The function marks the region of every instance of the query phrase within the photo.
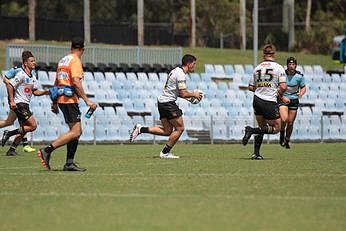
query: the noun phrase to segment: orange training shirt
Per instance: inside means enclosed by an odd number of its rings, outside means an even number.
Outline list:
[[[78,77],[81,81],[83,78],[83,69],[82,64],[80,59],[77,55],[73,54],[69,54],[61,59],[58,64],[57,72],[56,77],[56,86],[74,86],[73,84],[72,77]],[[59,96],[57,102],[57,103],[64,104],[79,103],[79,99],[76,93],[71,97],[63,96]]]

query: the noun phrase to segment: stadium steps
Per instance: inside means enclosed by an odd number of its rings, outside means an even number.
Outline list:
[[[198,139],[196,141],[196,142],[201,143],[209,143],[210,145],[211,140],[210,135],[210,131],[208,130],[186,130],[189,137]]]

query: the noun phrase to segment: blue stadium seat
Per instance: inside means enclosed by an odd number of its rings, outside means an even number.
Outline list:
[[[128,141],[129,139],[129,132],[133,127],[134,126],[129,127],[125,125],[123,125],[117,129],[117,137],[119,137],[119,140],[122,141]]]
[[[56,78],[56,72],[54,71],[48,71],[48,75],[49,81],[53,84]]]
[[[105,80],[112,82],[116,79],[116,78],[113,72],[104,72],[105,78]]]
[[[309,75],[313,75],[314,73],[313,69],[311,65],[306,65],[302,66],[304,67],[304,75],[307,75],[305,74]]]
[[[104,74],[101,72],[94,72],[94,77],[95,81],[100,82],[105,80]]]
[[[229,135],[228,134],[228,130],[226,126],[222,126],[216,125],[213,127],[213,138],[216,139],[224,140],[228,139]]]
[[[94,77],[92,73],[87,71],[84,72],[84,77],[83,78],[85,82],[94,81]]]
[[[149,74],[148,72],[148,77],[149,81],[158,82],[159,81],[159,77],[158,77],[157,73],[150,72]]]
[[[115,72],[116,79],[119,81],[123,81],[122,82],[127,80],[126,75],[122,72]]]
[[[167,80],[167,75],[168,77],[167,73],[161,72],[159,74],[159,78],[160,82],[165,83]]]
[[[50,81],[48,75],[46,71],[39,70],[38,72],[37,70],[38,79],[39,83],[43,85],[44,84],[52,84],[54,83]]]
[[[225,72],[227,75],[231,75],[232,76],[235,72],[233,66],[234,65],[229,64],[225,64],[224,67]]]
[[[247,74],[252,75],[253,73],[254,68],[252,64],[245,64],[245,74]]]
[[[114,80],[110,83],[112,84],[112,89],[116,90],[123,89],[124,89],[124,83],[116,80]]]
[[[211,64],[205,64],[205,73],[212,74],[214,74],[215,73],[214,66]]]
[[[219,90],[226,91],[228,90],[228,86],[227,83],[223,82],[219,82],[217,85]]]
[[[211,81],[212,81],[211,78],[210,74],[206,73],[201,73],[200,75],[201,81],[203,81],[207,83]]]
[[[313,65],[313,71],[315,75],[323,75],[324,73],[323,68],[319,65]]]
[[[128,81],[132,81],[135,82],[139,79],[137,79],[137,75],[133,72],[127,72],[126,75]]]
[[[201,79],[198,73],[190,73],[190,75],[191,81],[198,82],[202,81],[201,80]]]
[[[147,83],[148,81],[148,77],[146,73],[142,72],[138,72],[137,75],[137,79],[138,77],[139,82],[143,83]]]
[[[237,73],[241,75],[245,74],[245,72],[244,68],[242,64],[236,64],[234,65],[235,73]]]

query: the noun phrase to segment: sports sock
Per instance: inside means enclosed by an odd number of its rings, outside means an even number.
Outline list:
[[[22,128],[17,128],[19,129],[15,129],[13,130],[8,132],[8,134],[10,137],[15,135],[23,133],[22,132]]]
[[[75,139],[77,140],[70,141],[67,145],[67,148],[66,163],[68,165],[73,163],[75,154],[78,146],[79,140]]]
[[[259,134],[254,137],[255,140],[254,145],[254,154],[259,155],[260,155],[260,149],[263,139],[264,134],[263,136],[263,134]]]
[[[162,151],[163,154],[165,154],[169,153],[172,148],[172,147],[166,144]]]
[[[13,142],[12,143],[9,150],[16,150],[16,149],[18,145],[19,144],[17,144]]]
[[[284,139],[285,134],[285,130],[280,130],[280,141],[283,141]]]
[[[56,149],[51,145],[53,144],[49,144],[48,146],[44,148],[44,151],[48,153],[50,153],[54,151]]]
[[[252,129],[252,133],[255,134],[273,134],[274,129],[273,128],[272,126],[268,125],[267,125],[262,128],[257,127]]]
[[[24,148],[25,146],[29,145],[29,143],[27,137],[24,137],[22,140],[22,144]]]
[[[149,128],[147,127],[141,127],[140,132],[141,133],[149,133]]]

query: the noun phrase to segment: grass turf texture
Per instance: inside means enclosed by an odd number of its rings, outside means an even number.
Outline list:
[[[16,157],[7,157],[3,155],[7,149],[1,147],[0,166],[0,230],[36,230],[202,230],[330,230],[337,231],[346,228],[346,157],[345,153],[346,143],[336,144],[293,144],[291,150],[286,150],[275,144],[270,145],[264,144],[262,148],[263,161],[251,161],[252,145],[190,145],[178,144],[172,152],[182,156],[179,160],[156,158],[163,145],[80,145],[76,158],[80,165],[89,169],[86,173],[62,172],[66,150],[62,148],[54,152],[51,162],[53,171],[48,172],[44,170],[35,154],[26,154]]]

